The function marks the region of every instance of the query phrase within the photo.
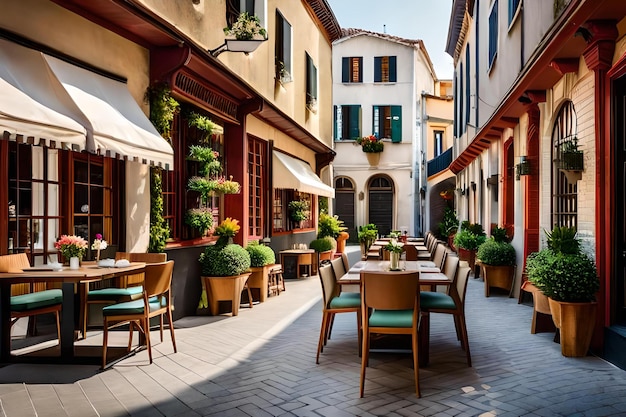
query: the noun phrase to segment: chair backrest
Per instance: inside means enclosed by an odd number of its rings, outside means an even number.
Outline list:
[[[469,266],[463,266],[459,267],[457,271],[456,284],[457,293],[461,304],[464,308],[464,304],[467,288],[467,286],[471,269]]]
[[[347,272],[350,268],[350,264],[349,261],[348,256],[344,251],[341,255],[341,258],[343,262],[344,268]]]
[[[0,272],[15,273],[22,272],[26,268],[30,268],[30,263],[28,257],[25,252],[16,254],[4,255],[0,256]]]
[[[323,299],[325,308],[328,308],[329,304],[333,297],[337,296],[337,288],[335,275],[332,268],[332,265],[325,265],[320,267],[318,272],[320,279],[322,290]]]
[[[459,264],[459,257],[449,253],[446,257],[442,271],[448,278],[454,282],[457,277],[458,270]]]
[[[417,261],[418,259],[418,252],[415,246],[409,244],[405,244],[403,248],[404,248],[405,256],[406,261]]]
[[[441,269],[443,267],[447,252],[446,249],[445,245],[442,243],[437,243],[437,245],[433,255],[432,260],[435,264],[435,266]]]
[[[116,252],[115,256],[115,260],[126,259],[130,262],[158,263],[161,263],[167,261],[167,253],[148,253],[126,252]]]
[[[150,297],[157,296],[168,292],[171,286],[172,276],[173,274],[174,260],[163,262],[146,264],[145,269],[145,273],[144,288],[149,298]]]
[[[347,273],[344,263],[342,258],[336,258],[332,260],[331,261],[331,265],[336,279],[340,278]]]
[[[361,271],[362,295],[362,301],[366,307],[383,310],[400,310],[419,309],[419,298],[418,294],[419,280],[419,273],[415,271],[371,272]]]
[[[435,235],[434,234],[430,234],[428,237],[426,244],[426,246],[429,252],[432,254],[436,248],[438,241]]]

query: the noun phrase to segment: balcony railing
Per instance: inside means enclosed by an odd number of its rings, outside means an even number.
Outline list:
[[[444,152],[437,157],[427,162],[427,177],[434,175],[448,168],[452,161],[452,148],[450,148]]]

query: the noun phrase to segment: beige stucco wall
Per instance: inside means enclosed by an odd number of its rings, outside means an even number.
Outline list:
[[[46,0],[21,0],[4,2],[0,16],[0,27],[56,50],[90,65],[127,79],[127,87],[144,112],[148,113],[148,107],[143,98],[149,82],[149,53],[146,49]],[[149,206],[150,202],[149,183],[149,170],[147,166],[134,163],[127,163],[127,191],[126,200],[128,219],[122,220],[126,225],[126,250],[144,251],[148,248],[149,232]]]
[[[329,147],[332,143],[331,46],[307,11],[302,1],[286,0],[265,0],[263,18],[268,35],[268,40],[259,46],[257,50],[250,54],[223,52],[217,58],[260,93],[266,100],[275,104],[284,112]],[[226,25],[225,0],[201,0],[197,6],[190,1],[143,0],[146,6],[169,21],[190,37],[203,48],[208,50],[215,49],[225,41],[223,29]],[[275,44],[276,10],[279,10],[292,27],[292,66],[291,73],[293,81],[282,85],[275,81]],[[318,110],[316,114],[306,109],[306,65],[305,52],[311,56],[318,70]],[[261,135],[257,135],[265,140],[271,138]]]

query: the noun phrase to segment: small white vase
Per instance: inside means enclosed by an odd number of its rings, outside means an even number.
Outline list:
[[[73,270],[76,270],[80,268],[80,258],[78,257],[71,257],[70,260],[70,264],[69,268]]]
[[[391,252],[390,255],[390,269],[393,270],[399,270],[400,268],[400,253],[396,252]]]

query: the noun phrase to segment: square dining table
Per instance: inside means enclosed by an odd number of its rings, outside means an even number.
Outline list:
[[[39,282],[61,283],[62,298],[60,356],[44,357],[48,362],[59,363],[84,363],[86,358],[76,356],[74,347],[75,333],[75,288],[77,284],[81,287],[79,293],[81,297],[85,295],[85,286],[92,282],[133,274],[141,274],[145,272],[145,263],[135,262],[123,267],[100,267],[94,262],[83,262],[79,269],[71,269],[64,267],[58,271],[44,265],[28,268],[20,272],[0,272],[0,362],[4,363],[20,361],[28,359],[11,355],[11,319],[10,304],[11,284]]]

